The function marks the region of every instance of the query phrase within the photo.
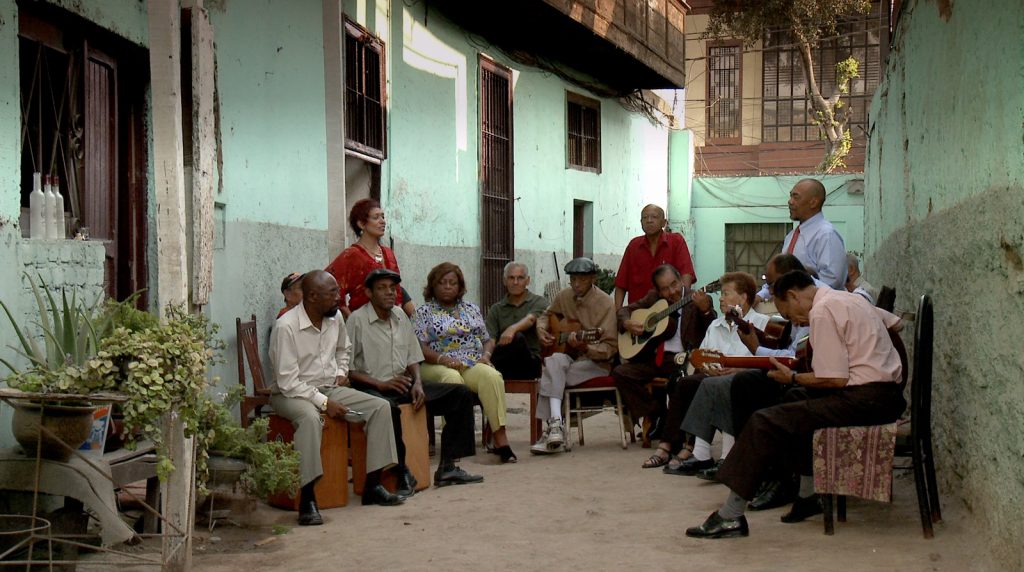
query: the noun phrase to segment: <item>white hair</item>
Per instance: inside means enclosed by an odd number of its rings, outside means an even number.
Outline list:
[[[509,262],[504,266],[503,273],[503,277],[508,277],[509,271],[513,268],[522,268],[524,274],[527,279],[530,275],[528,266],[524,263],[514,260]]]

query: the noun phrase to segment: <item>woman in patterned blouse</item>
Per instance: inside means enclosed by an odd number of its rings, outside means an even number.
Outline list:
[[[423,380],[450,383],[463,383],[478,396],[493,432],[495,451],[504,463],[518,460],[509,445],[505,427],[507,418],[503,377],[489,362],[496,342],[488,334],[480,308],[463,299],[466,292],[466,283],[461,269],[453,263],[445,262],[436,266],[430,271],[424,291],[424,303],[415,310],[415,329],[426,360],[420,369]]]
[[[378,268],[385,268],[400,273],[396,258],[392,250],[379,243],[387,229],[384,213],[377,201],[370,199],[362,199],[354,204],[350,212],[349,221],[350,226],[358,237],[357,241],[340,253],[325,270],[335,277],[341,290],[342,303],[339,307],[346,320],[351,312],[366,304],[368,299],[365,293],[364,281],[369,272]],[[404,303],[400,292],[396,300],[396,306],[401,308]]]

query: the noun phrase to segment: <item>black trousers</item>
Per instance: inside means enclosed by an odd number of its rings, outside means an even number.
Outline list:
[[[670,443],[672,453],[678,453],[682,448],[686,440],[686,436],[681,427],[684,419],[702,382],[708,376],[702,373],[695,374],[678,378],[671,385],[668,410],[661,440]]]
[[[800,474],[811,475],[811,444],[814,430],[827,427],[873,425],[889,423],[899,418],[906,406],[899,384],[892,382],[881,382],[835,389],[819,389],[797,388],[789,391],[784,403],[756,411],[739,434],[735,445],[717,474],[717,478],[743,499],[751,500],[770,467],[780,462],[796,468]]]
[[[444,417],[445,423],[441,437],[441,463],[475,455],[473,400],[473,393],[463,385],[422,381],[428,415],[440,415]],[[399,465],[404,467],[406,451],[402,437],[401,418],[399,405],[411,402],[410,394],[400,395],[395,392],[382,393],[373,389],[361,389],[361,391],[386,399],[390,402]]]
[[[753,413],[760,409],[778,404],[787,388],[769,377],[764,370],[746,370],[735,375],[731,387],[732,416],[734,436],[738,436],[743,430]]]
[[[653,393],[647,390],[646,384],[651,382],[656,377],[671,378],[678,370],[678,366],[674,362],[674,353],[665,352],[660,366],[656,365],[653,360],[649,361],[632,362],[615,367],[611,374],[624,402],[634,419],[648,416],[660,418],[666,415],[665,392],[657,389]]]
[[[496,346],[491,359],[492,364],[502,375],[505,380],[522,380],[537,379],[541,372],[541,358],[532,354],[523,334],[518,332],[511,343],[505,346]]]

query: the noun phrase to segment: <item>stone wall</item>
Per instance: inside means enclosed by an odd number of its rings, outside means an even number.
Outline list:
[[[1020,128],[1024,115],[1024,6],[1017,0],[997,0],[985,5],[917,0],[904,3],[885,75],[873,102],[865,186],[865,235],[868,274],[873,283],[897,287],[897,309],[913,309],[920,294],[931,293],[935,306],[933,425],[940,493],[944,506],[963,503],[987,544],[998,569],[1024,570],[1024,523],[1018,513],[1024,502],[1024,355],[1021,351],[1024,328],[1024,151]],[[944,535],[939,526],[936,541]]]

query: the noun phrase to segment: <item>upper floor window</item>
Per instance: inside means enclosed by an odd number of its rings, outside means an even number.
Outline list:
[[[884,19],[880,14],[881,3],[873,2],[871,13],[857,16],[839,25],[834,36],[821,40],[812,53],[815,77],[823,96],[828,97],[835,89],[837,64],[852,55],[858,60],[860,77],[852,79],[848,96],[843,96],[843,101],[850,106],[851,116],[848,125],[855,139],[864,139],[867,126],[867,116],[872,96],[880,81],[880,41]],[[762,142],[815,141],[820,138],[818,126],[812,121],[813,110],[807,98],[808,90],[800,54],[789,34],[775,32],[766,35],[763,54],[763,111]]]
[[[345,140],[346,148],[376,159],[383,159],[386,154],[385,113],[385,50],[384,43],[357,24],[346,19],[345,24]]]
[[[741,113],[742,95],[741,91],[742,59],[741,43],[737,41],[708,43],[707,52],[707,139],[716,143],[729,144],[739,144],[741,140]]]
[[[569,167],[596,172],[600,173],[601,165],[600,101],[572,93],[567,91],[567,163]]]

